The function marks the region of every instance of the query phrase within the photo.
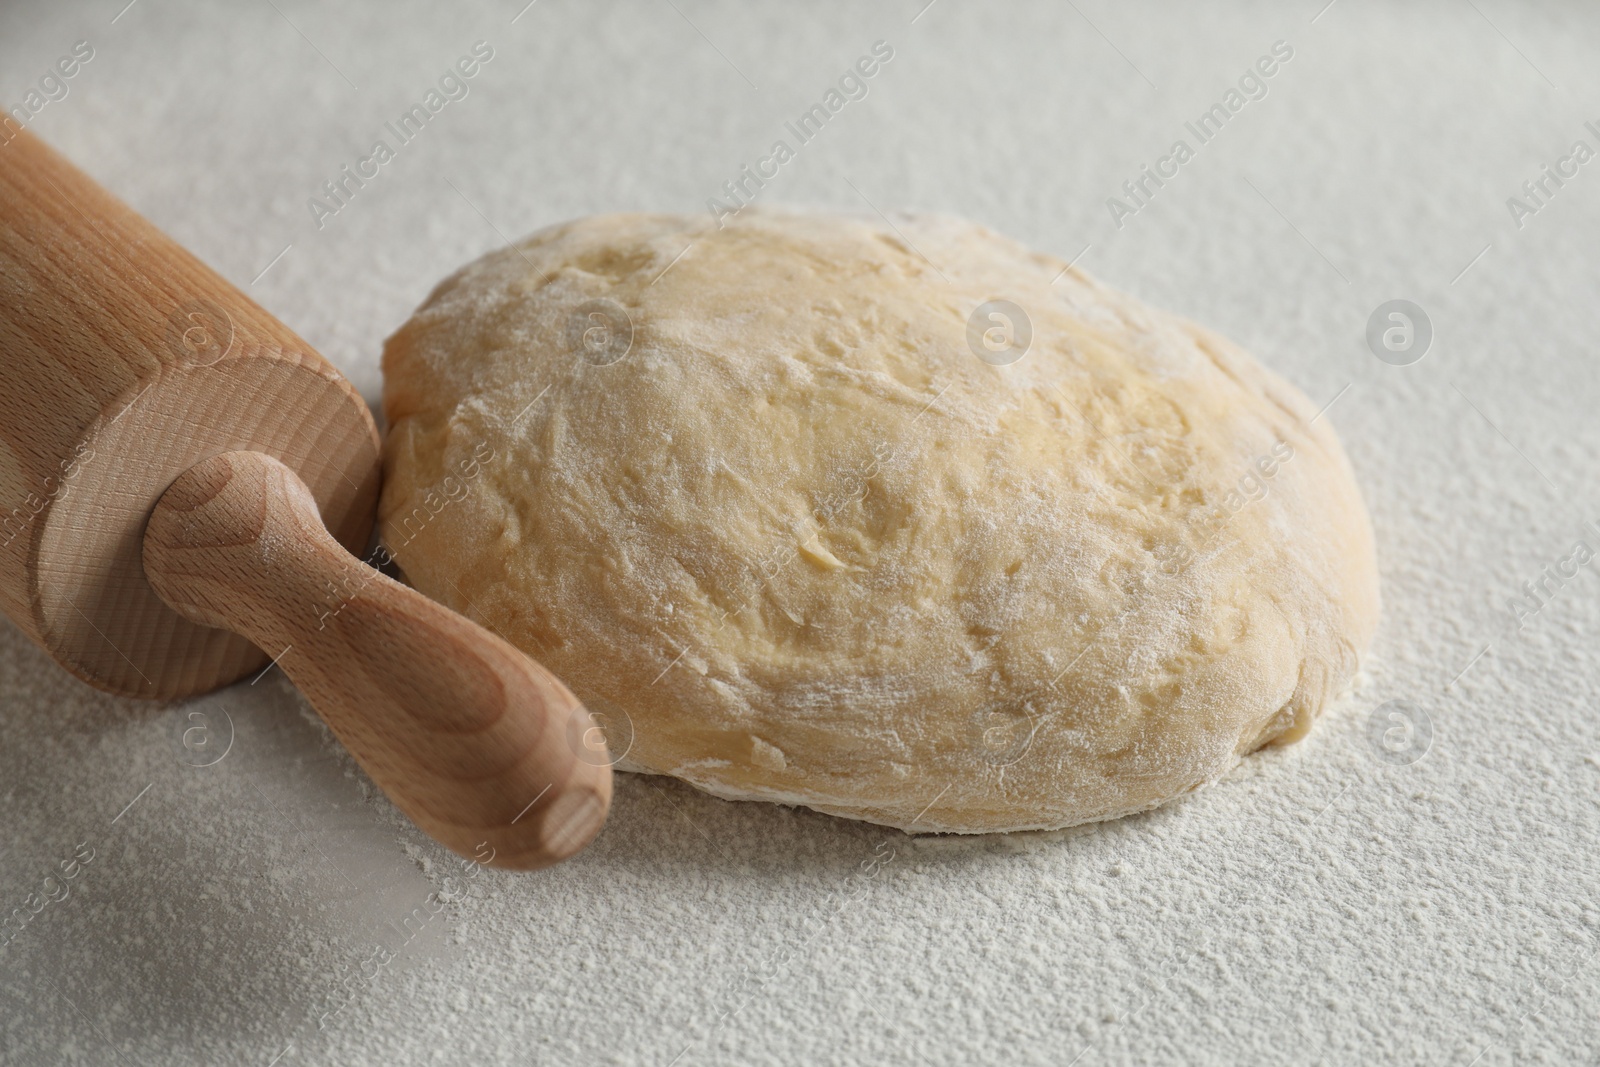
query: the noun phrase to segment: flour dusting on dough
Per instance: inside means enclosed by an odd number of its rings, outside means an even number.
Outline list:
[[[426,594],[485,622],[561,676],[578,693],[624,708],[636,729],[625,767],[676,775],[720,796],[780,801],[914,830],[974,832],[1058,827],[1140,811],[1215,780],[1251,749],[1297,738],[1353,678],[1378,616],[1370,523],[1328,419],[1231,343],[969,222],[923,216],[881,221],[753,209],[722,230],[698,217],[610,214],[561,225],[476,261],[442,284],[385,347],[386,477],[380,521],[407,578]],[[1021,305],[1032,324],[1032,346],[1018,363],[992,367],[967,348],[967,317],[994,298]],[[634,334],[626,358],[600,366],[569,347],[569,319],[582,303],[603,298],[625,309]],[[495,451],[463,496],[418,523],[427,494],[484,441]]]

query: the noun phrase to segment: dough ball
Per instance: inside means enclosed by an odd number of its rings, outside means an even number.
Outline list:
[[[981,832],[1060,827],[1144,810],[1215,780],[1255,748],[1296,739],[1351,681],[1377,620],[1378,592],[1370,522],[1328,418],[1232,343],[969,222],[926,215],[880,220],[752,209],[721,229],[707,216],[605,215],[557,226],[474,262],[441,284],[385,346],[386,476],[380,515],[385,542],[417,589],[487,625],[551,668],[609,722],[622,769],[674,775],[721,797],[775,801],[916,831]]]

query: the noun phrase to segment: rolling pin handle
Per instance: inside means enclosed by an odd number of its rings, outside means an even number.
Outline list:
[[[558,862],[585,847],[603,825],[611,794],[610,761],[591,748],[596,733],[587,711],[560,681],[506,641],[352,557],[325,529],[312,494],[292,470],[270,455],[246,451],[217,455],[190,468],[167,489],[150,516],[142,544],[145,576],[164,602],[193,622],[236,631],[273,656],[370,776],[421,828],[458,853],[498,867],[532,869]]]

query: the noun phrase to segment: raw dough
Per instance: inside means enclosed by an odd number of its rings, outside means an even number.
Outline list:
[[[1370,523],[1328,419],[1232,343],[968,222],[931,216],[871,219],[750,209],[720,230],[708,216],[606,215],[557,226],[474,262],[441,284],[385,347],[386,479],[380,513],[386,543],[418,589],[488,625],[555,671],[604,718],[624,768],[675,775],[719,796],[782,802],[917,831],[976,832],[1058,827],[1140,811],[1213,781],[1256,747],[1302,738],[1319,712],[1350,683],[1378,618],[1378,591]],[[1010,317],[968,319],[989,300],[1014,301],[1028,318]]]

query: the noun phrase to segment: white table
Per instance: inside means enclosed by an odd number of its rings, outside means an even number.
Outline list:
[[[374,790],[280,675],[169,708],[107,698],[68,678],[7,624],[0,632],[0,904],[14,908],[83,843],[93,858],[0,954],[0,1062],[26,1064],[1512,1063],[1592,1061],[1599,1038],[1599,563],[1582,568],[1518,629],[1506,604],[1581,539],[1598,549],[1600,161],[1582,166],[1519,226],[1506,201],[1582,140],[1600,150],[1600,12],[1580,2],[1281,3],[980,5],[969,0],[758,9],[699,0],[595,6],[564,0],[338,6],[291,0],[224,5],[100,0],[0,8],[0,100],[16,105],[80,39],[95,53],[29,121],[40,134],[306,337],[377,401],[380,344],[436,281],[465,261],[553,221],[612,209],[698,211],[881,38],[895,56],[760,197],[859,210],[932,209],[972,217],[1236,338],[1329,410],[1357,469],[1379,535],[1385,617],[1360,688],[1298,746],[1253,757],[1224,782],[1160,812],[1071,833],[927,840],[801,811],[719,801],[667,780],[621,777],[609,828],[581,858],[549,873],[459,880],[459,863],[414,831]],[[307,202],[481,39],[494,58],[319,229]],[[1294,56],[1119,229],[1106,205],[1281,39]],[[1437,334],[1421,362],[1393,367],[1367,349],[1368,315],[1396,297],[1420,304]],[[1374,710],[1396,699],[1422,710],[1433,736],[1420,762],[1383,762],[1368,737]],[[232,747],[203,768],[181,734],[198,724]],[[414,910],[447,885],[459,891],[440,912]]]

